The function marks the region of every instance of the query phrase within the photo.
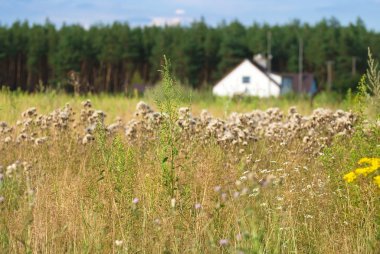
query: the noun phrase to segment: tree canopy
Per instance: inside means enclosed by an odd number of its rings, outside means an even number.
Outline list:
[[[179,81],[195,88],[206,88],[216,82],[245,58],[251,59],[256,53],[266,54],[268,46],[267,33],[271,33],[272,71],[279,73],[298,72],[298,63],[299,41],[303,41],[303,59],[304,71],[314,73],[322,87],[325,85],[327,73],[326,68],[327,61],[333,61],[333,89],[342,92],[355,87],[358,80],[366,68],[366,53],[369,46],[377,59],[380,53],[380,33],[368,30],[361,19],[344,27],[334,18],[321,20],[313,26],[296,20],[284,25],[273,25],[254,23],[250,26],[244,26],[240,22],[222,23],[216,27],[209,26],[202,20],[194,22],[189,26],[141,27],[132,27],[125,23],[116,22],[109,25],[94,25],[87,29],[79,25],[65,25],[59,29],[47,21],[44,25],[18,21],[9,26],[0,26],[0,85],[9,86],[11,90],[18,89],[33,92],[42,84],[53,89],[68,89],[68,72],[75,71],[78,75],[82,92],[120,92],[131,91],[131,86],[135,83],[154,85],[158,80],[162,58],[164,54],[171,60],[174,73]]]

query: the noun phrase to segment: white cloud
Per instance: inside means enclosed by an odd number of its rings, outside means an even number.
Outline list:
[[[181,9],[176,9],[175,12],[176,15],[184,15],[185,14],[185,10]]]
[[[166,25],[171,26],[175,26],[181,24],[182,19],[179,17],[153,17],[151,20],[151,21],[150,25],[155,26],[164,26]]]

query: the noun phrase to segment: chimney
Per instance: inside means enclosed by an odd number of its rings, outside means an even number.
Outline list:
[[[267,65],[268,63],[267,59],[264,55],[260,54],[257,54],[253,56],[253,61],[257,63],[259,65],[265,69],[267,69]]]

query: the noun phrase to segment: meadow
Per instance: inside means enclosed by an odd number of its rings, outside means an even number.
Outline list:
[[[378,253],[380,246],[380,187],[376,171],[380,166],[380,146],[379,95],[373,88],[371,76],[362,81],[357,94],[346,96],[318,95],[312,106],[306,97],[289,97],[262,99],[255,98],[229,99],[215,98],[206,93],[180,89],[164,66],[161,86],[142,97],[127,98],[122,95],[70,95],[51,91],[33,94],[3,90],[0,94],[0,253]]]

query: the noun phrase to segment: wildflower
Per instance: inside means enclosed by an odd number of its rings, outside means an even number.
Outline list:
[[[371,166],[363,168],[359,168],[354,171],[355,173],[355,174],[359,175],[364,174],[362,175],[366,176],[371,173],[377,170],[380,166],[380,158],[363,158],[359,160],[358,164],[360,165],[366,163],[371,165]]]
[[[343,178],[347,183],[351,183],[352,182],[360,175],[366,176],[374,172],[378,169],[380,168],[380,158],[363,158],[359,160],[358,164],[361,164],[359,165],[366,163],[366,164],[370,164],[370,166],[361,168],[358,168],[351,172],[346,174]],[[377,182],[377,177],[375,177],[374,179],[376,184],[380,185]]]
[[[312,219],[314,217],[311,215],[306,214],[304,217],[306,218],[304,219]]]
[[[349,183],[353,182],[357,177],[355,173],[353,172],[351,172],[347,174],[343,177],[346,182]]]
[[[240,177],[241,182],[242,181],[246,181],[248,179],[247,176],[244,175]]]
[[[84,101],[81,103],[83,107],[88,108],[90,108],[92,105],[90,100],[88,99],[85,101]]]
[[[221,186],[215,186],[214,189],[215,192],[219,192],[221,190]]]
[[[121,246],[123,243],[123,241],[121,240],[116,240],[115,243],[116,246]]]
[[[139,199],[137,197],[133,199],[132,202],[133,204],[137,204],[139,201]]]
[[[374,182],[380,189],[380,176],[375,176],[374,178]]]
[[[221,239],[219,242],[220,246],[227,246],[229,241],[227,240],[229,239]]]
[[[255,197],[259,194],[260,190],[259,188],[255,188],[251,191],[253,192],[248,196],[251,197]]]
[[[246,195],[248,193],[249,189],[246,187],[242,189],[241,194],[242,195]]]
[[[3,203],[5,199],[3,196],[0,196],[0,203]]]
[[[83,137],[82,142],[83,146],[84,145],[88,143],[92,140],[94,140],[94,138],[91,134],[87,134]]]
[[[194,207],[195,207],[196,210],[202,209],[200,208],[202,207],[200,203],[196,203]]]
[[[239,241],[243,240],[242,239],[242,234],[240,233],[239,232],[236,236],[236,240]]]
[[[174,208],[175,208],[176,203],[176,199],[174,198],[172,198],[171,201],[171,207]]]
[[[45,143],[48,139],[48,137],[43,137],[35,139],[34,143],[36,144],[34,145],[37,145]]]

